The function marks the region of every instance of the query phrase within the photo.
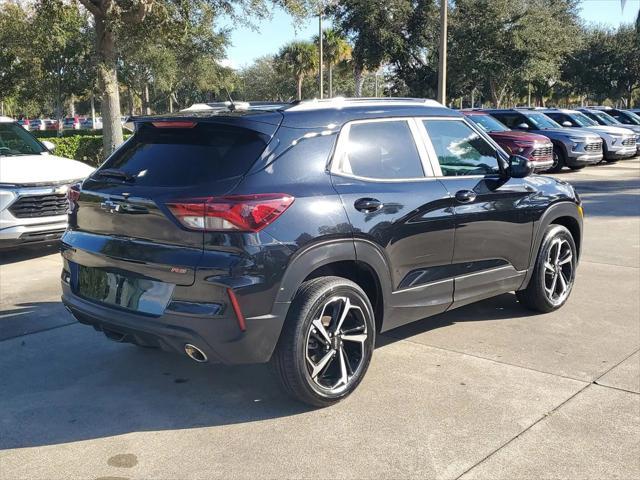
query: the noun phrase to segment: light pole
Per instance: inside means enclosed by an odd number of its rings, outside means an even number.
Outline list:
[[[439,57],[438,86],[437,101],[443,105],[446,105],[446,80],[447,58],[447,0],[441,0],[440,19],[440,34]]]

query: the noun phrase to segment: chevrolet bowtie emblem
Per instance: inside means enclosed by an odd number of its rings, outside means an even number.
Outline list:
[[[100,204],[101,209],[105,210],[109,213],[116,213],[120,211],[121,204],[114,202],[110,200],[106,200]]]

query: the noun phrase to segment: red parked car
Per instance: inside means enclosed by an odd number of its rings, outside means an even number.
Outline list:
[[[487,132],[493,140],[501,146],[507,153],[520,155],[529,159],[534,165],[536,171],[543,171],[549,169],[553,164],[553,143],[546,137],[541,135],[511,130],[502,123],[485,112],[473,110],[467,110],[461,112],[477,125]]]

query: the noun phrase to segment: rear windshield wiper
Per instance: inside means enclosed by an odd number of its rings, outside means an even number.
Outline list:
[[[117,169],[109,168],[98,170],[97,175],[103,177],[121,179],[130,182],[135,180],[135,176],[132,175],[124,171]]]

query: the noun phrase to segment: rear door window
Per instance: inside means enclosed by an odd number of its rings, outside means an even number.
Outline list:
[[[267,136],[248,129],[212,123],[198,123],[192,128],[161,128],[150,125],[142,125],[131,139],[108,160],[102,168],[118,169],[135,178],[135,184],[142,186],[155,186],[178,187],[201,184],[240,176],[246,173],[264,150],[269,139]]]
[[[388,121],[367,121],[351,123],[343,134],[347,137],[343,141],[337,160],[337,171],[360,177],[379,179],[407,179],[424,177],[424,172],[420,156],[409,123],[405,120],[390,120]]]

